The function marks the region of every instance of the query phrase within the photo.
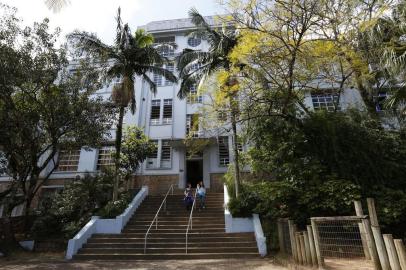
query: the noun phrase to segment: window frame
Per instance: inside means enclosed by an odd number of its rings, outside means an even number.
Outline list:
[[[222,136],[218,137],[218,145],[217,149],[218,153],[218,163],[219,167],[227,167],[230,163],[230,148],[229,143],[228,136]],[[223,151],[227,151],[227,157],[222,157],[222,153]],[[224,145],[225,149],[221,149],[221,145]],[[223,156],[225,156],[225,153],[223,153]]]
[[[114,155],[113,155],[115,148],[113,145],[105,145],[98,149],[97,161],[96,168],[97,171],[100,171],[104,169],[115,165],[114,159]],[[100,163],[101,160],[111,161],[111,163]],[[101,155],[106,156],[104,157],[110,156],[110,159],[105,158],[101,159]],[[110,150],[108,154],[106,150]],[[101,151],[104,151],[104,153],[101,153]]]
[[[163,101],[162,118],[162,123],[165,124],[172,124],[173,116],[173,99],[164,99]],[[169,110],[170,108],[170,117],[167,117],[166,113],[169,113],[165,110]]]
[[[58,168],[54,171],[57,172],[77,172],[78,170],[80,159],[81,149],[75,150],[76,149],[71,149],[69,150],[60,150],[58,153],[58,158],[57,156],[58,162]],[[69,155],[67,157],[77,157],[77,160],[72,158],[66,159],[66,158],[62,160],[63,162],[61,163],[61,157],[65,157],[66,156],[64,156],[66,152],[69,152]],[[76,152],[76,155],[71,153]],[[76,162],[73,165],[72,162]],[[63,164],[66,163],[68,164]]]
[[[159,99],[153,99],[152,101],[151,99],[150,117],[150,125],[159,125],[161,122],[161,100]],[[159,111],[154,111],[154,109],[157,110]],[[158,116],[157,118],[155,117]]]
[[[337,93],[330,91],[325,91],[323,92],[315,92],[311,93],[311,98],[312,104],[314,111],[325,110],[328,112],[340,111],[341,109],[340,103],[336,101],[339,100],[339,93]]]
[[[187,41],[188,46],[193,47],[197,47],[201,45],[202,41],[202,39],[197,37],[189,37]]]

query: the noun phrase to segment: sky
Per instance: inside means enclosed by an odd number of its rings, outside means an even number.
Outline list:
[[[112,45],[115,33],[115,19],[118,7],[121,7],[122,19],[124,23],[128,23],[133,31],[139,26],[152,21],[182,18],[188,17],[188,10],[192,7],[197,8],[202,15],[216,15],[224,13],[222,8],[216,0],[69,0],[70,3],[57,13],[49,10],[45,4],[45,0],[0,0],[0,2],[18,9],[17,16],[22,19],[24,25],[31,25],[36,21],[41,21],[45,18],[49,18],[51,27],[60,27],[62,31],[61,36],[63,37],[74,30],[83,30],[95,33],[105,42]]]

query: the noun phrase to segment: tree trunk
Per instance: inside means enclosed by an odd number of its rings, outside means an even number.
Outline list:
[[[0,243],[0,251],[6,255],[6,256],[16,250],[22,250],[21,246],[20,246],[15,237],[13,228],[13,224],[11,216],[12,208],[14,208],[9,205],[5,205],[3,216],[0,220],[0,226],[2,229],[2,231],[0,235],[1,240]]]
[[[237,112],[235,106],[236,106],[235,101],[231,98],[230,97],[231,111],[231,118],[233,142],[234,161],[235,181],[235,194],[236,198],[238,198],[240,193],[240,178],[239,157],[238,146],[237,125]]]
[[[120,158],[121,150],[121,146],[123,123],[125,108],[124,106],[120,106],[118,123],[117,124],[116,137],[115,146],[116,150],[115,157],[115,174],[113,190],[113,200],[117,200],[118,198],[118,188],[120,179],[119,172]]]

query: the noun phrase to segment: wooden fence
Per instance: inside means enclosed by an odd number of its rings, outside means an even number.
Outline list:
[[[356,216],[328,217],[312,217],[305,230],[299,231],[293,221],[285,218],[278,220],[278,233],[280,252],[290,256],[297,264],[310,266],[321,269],[329,268],[340,269],[365,269],[388,270],[406,270],[406,256],[405,245],[401,239],[393,239],[392,235],[381,233],[376,213],[374,199],[367,199],[369,216],[364,215],[360,201],[354,201]]]

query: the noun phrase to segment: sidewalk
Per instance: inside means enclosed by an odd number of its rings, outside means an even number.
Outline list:
[[[228,269],[239,270],[247,269],[252,270],[280,270],[295,269],[275,265],[270,257],[263,259],[240,259],[204,260],[173,260],[151,261],[138,261],[116,262],[88,261],[84,262],[76,261],[77,262],[58,260],[46,260],[36,259],[24,261],[20,260],[12,261],[0,261],[0,269],[26,270],[29,269],[61,269],[65,270],[74,269],[139,269],[145,270],[148,269],[171,270],[178,269],[189,270],[187,269],[200,270],[213,269],[220,270],[224,270]]]

